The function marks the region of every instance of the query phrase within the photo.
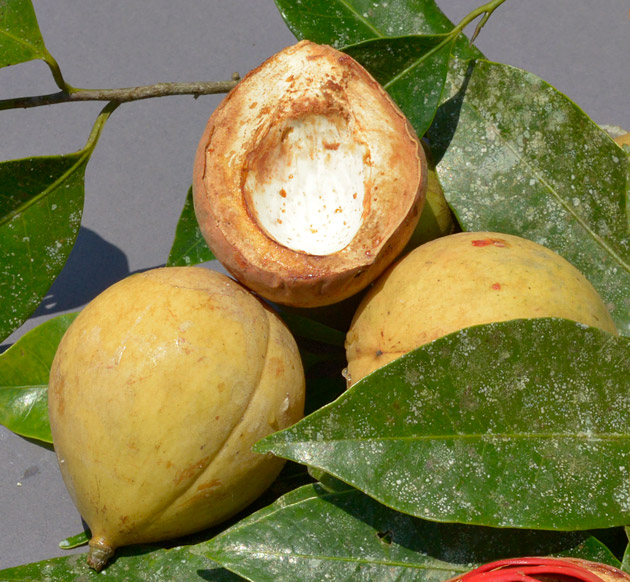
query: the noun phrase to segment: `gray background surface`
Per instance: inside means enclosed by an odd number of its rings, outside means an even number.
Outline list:
[[[86,202],[82,229],[69,261],[37,314],[4,344],[9,344],[46,318],[79,308],[112,283],[133,272],[164,264],[190,181],[193,154],[207,118],[222,96],[194,98],[183,95],[122,105],[107,124],[86,172]],[[47,48],[56,57],[68,82],[83,88],[112,88],[168,81],[228,80],[235,71],[243,74],[295,40],[283,22],[272,0],[134,0],[124,3],[107,0],[33,0]],[[489,59],[520,67],[537,74],[568,95],[598,123],[630,127],[630,73],[630,1],[621,0],[509,0],[492,17],[476,43]],[[0,569],[65,554],[58,547],[59,541],[82,530],[81,521],[64,488],[53,452],[19,437],[0,427]],[[0,113],[0,160],[76,151],[82,147],[103,104],[88,102]],[[39,61],[0,70],[0,98],[57,91],[46,66]],[[437,0],[446,14],[456,22],[480,4],[481,0]]]

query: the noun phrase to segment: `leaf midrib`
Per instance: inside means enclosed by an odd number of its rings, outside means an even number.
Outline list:
[[[66,158],[73,156],[77,156],[77,161],[73,164],[55,180],[43,190],[27,200],[2,217],[0,217],[0,227],[8,223],[16,217],[28,210],[32,206],[36,204],[49,195],[82,165],[92,153],[84,149],[79,152],[65,155]],[[38,158],[30,158],[34,160]],[[62,157],[60,156],[52,156],[55,157]]]
[[[257,557],[262,555],[274,558],[295,558],[307,560],[316,560],[334,562],[342,562],[363,564],[410,568],[418,570],[431,570],[447,572],[465,572],[466,568],[446,567],[437,567],[433,565],[419,564],[418,563],[376,559],[372,560],[350,556],[331,556],[320,554],[306,554],[298,552],[284,553],[285,552],[262,551],[259,550],[250,552],[236,552],[232,555],[243,556],[254,555]]]
[[[28,42],[21,38],[12,34],[5,30],[0,30],[0,36],[4,36],[15,43],[25,47],[35,54],[34,59],[45,59],[45,54],[37,45],[32,42]]]
[[[343,5],[349,10],[351,14],[354,14],[355,18],[360,22],[368,29],[378,36],[378,38],[387,38],[379,29],[375,27],[346,0],[338,0],[339,4]]]
[[[387,90],[393,85],[409,73],[421,65],[434,54],[447,47],[440,47],[438,42],[435,46],[419,57],[410,65],[400,71],[390,79],[382,87]],[[441,35],[423,35],[429,37],[439,37],[445,40],[448,36],[447,34]],[[449,51],[452,50],[452,46],[454,43],[455,39],[453,39]]]
[[[589,434],[577,433],[502,433],[484,434],[480,433],[468,434],[442,434],[420,435],[390,436],[357,437],[345,438],[336,438],[317,440],[292,440],[287,443],[270,443],[268,451],[278,451],[277,447],[291,449],[298,445],[325,445],[331,443],[365,443],[389,441],[430,441],[467,440],[472,441],[477,440],[486,444],[500,441],[537,440],[572,440],[588,442],[611,441],[630,441],[630,434],[616,433],[595,433]]]

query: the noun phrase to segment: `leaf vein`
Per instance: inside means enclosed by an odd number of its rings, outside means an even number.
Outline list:
[[[338,0],[340,4],[344,5],[349,11],[352,14],[356,17],[356,19],[380,38],[386,38],[386,36],[378,29],[370,23],[370,21],[356,10],[347,0]]]

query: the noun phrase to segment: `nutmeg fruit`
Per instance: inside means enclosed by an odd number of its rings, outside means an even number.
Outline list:
[[[156,269],[130,276],[107,289],[87,305],[63,335],[52,365],[49,384],[49,414],[53,440],[63,479],[72,498],[91,531],[88,565],[100,571],[119,546],[165,540],[200,530],[223,521],[255,500],[273,481],[285,462],[280,458],[252,453],[251,446],[259,439],[298,421],[303,415],[305,381],[300,357],[293,337],[275,313],[235,281],[219,273],[195,266]]]
[[[470,326],[522,318],[559,317],[600,328],[612,334],[618,333],[605,303],[584,275],[560,255],[537,243],[517,236],[492,232],[464,232],[439,238],[418,247],[388,269],[364,297],[355,314],[346,338],[347,372],[348,385],[355,383],[369,373],[412,350],[450,333]]]
[[[426,190],[426,163],[424,151],[410,123],[381,86],[354,59],[328,46],[302,41],[274,55],[242,79],[211,115],[198,147],[194,164],[193,187],[195,212],[204,237],[217,258],[234,277],[267,300],[296,307],[315,307],[339,302],[366,287],[395,259],[409,240],[421,212]]]

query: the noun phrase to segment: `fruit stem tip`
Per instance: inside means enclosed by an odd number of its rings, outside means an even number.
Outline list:
[[[97,540],[91,539],[89,545],[89,550],[87,556],[87,563],[89,567],[99,572],[105,567],[108,562],[114,555],[115,549],[101,539]]]

